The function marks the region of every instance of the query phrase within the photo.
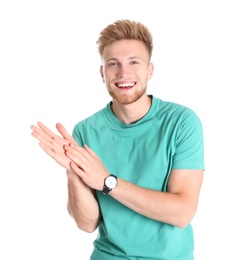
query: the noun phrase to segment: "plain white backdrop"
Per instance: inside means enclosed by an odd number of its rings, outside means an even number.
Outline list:
[[[148,93],[168,101],[173,101],[190,107],[196,111],[203,123],[205,139],[205,158],[206,170],[197,213],[192,223],[195,235],[195,260],[224,260],[228,259],[243,260],[248,259],[247,239],[247,200],[248,196],[247,187],[247,138],[248,128],[247,124],[248,50],[248,9],[245,1],[190,1],[156,1],[136,0],[116,1],[112,0],[68,1],[45,0],[41,1],[20,1],[2,0],[0,4],[0,74],[1,100],[0,104],[1,126],[0,224],[0,236],[1,242],[0,259],[5,260],[23,259],[28,260],[50,260],[59,259],[88,260],[91,253],[93,240],[97,233],[87,234],[78,229],[66,211],[67,191],[67,182],[64,170],[45,154],[31,135],[30,125],[40,120],[55,131],[55,122],[62,122],[71,133],[74,124],[105,106],[111,100],[99,75],[100,60],[95,43],[102,28],[118,19],[128,18],[142,22],[148,26],[154,37],[154,54],[152,60],[155,66],[155,73],[148,87]]]

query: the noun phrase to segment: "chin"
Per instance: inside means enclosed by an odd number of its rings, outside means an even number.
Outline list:
[[[110,94],[114,100],[118,103],[122,105],[128,105],[133,103],[140,99],[143,95],[145,93],[136,93],[133,95],[116,95],[113,93],[111,94],[110,92]]]

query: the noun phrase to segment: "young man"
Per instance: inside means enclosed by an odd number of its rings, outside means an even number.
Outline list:
[[[72,137],[61,123],[56,124],[57,129],[61,136],[54,133],[39,121],[37,126],[31,126],[33,136],[40,141],[41,148],[51,157],[66,169],[68,180],[68,211],[76,222],[79,228],[87,232],[92,232],[98,228],[99,235],[94,242],[94,248],[90,260],[134,259],[165,260],[187,260],[194,259],[194,241],[192,227],[190,223],[196,212],[204,171],[204,154],[202,125],[198,117],[191,109],[171,102],[167,102],[147,94],[147,85],[153,74],[153,66],[150,62],[153,48],[152,37],[147,27],[140,23],[128,20],[119,20],[105,28],[101,33],[97,42],[102,62],[100,69],[102,79],[112,99],[106,107],[75,125]]]

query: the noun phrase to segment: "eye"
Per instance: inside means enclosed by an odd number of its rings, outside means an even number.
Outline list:
[[[117,62],[113,61],[112,61],[108,63],[109,68],[110,67],[117,66]]]
[[[138,64],[138,62],[134,60],[130,62],[132,63],[130,64]]]

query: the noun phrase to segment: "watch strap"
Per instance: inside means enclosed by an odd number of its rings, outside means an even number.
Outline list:
[[[112,189],[109,189],[105,184],[102,191],[103,196],[104,195],[105,195],[109,193]]]

